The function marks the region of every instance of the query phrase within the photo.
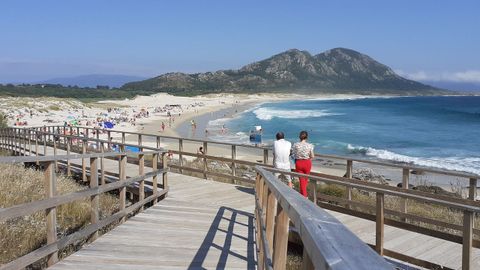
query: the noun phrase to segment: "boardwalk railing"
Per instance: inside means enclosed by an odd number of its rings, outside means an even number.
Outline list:
[[[325,158],[345,161],[345,177],[340,177],[312,171],[309,177],[312,187],[316,191],[320,182],[341,186],[345,189],[344,198],[313,192],[312,201],[321,207],[376,222],[381,219],[383,223],[377,228],[383,228],[383,224],[449,241],[463,245],[462,265],[464,270],[470,268],[472,247],[480,248],[480,230],[473,226],[476,214],[480,205],[476,198],[477,180],[480,176],[468,173],[435,169],[404,164],[358,159],[347,157],[315,154],[319,158]],[[99,139],[99,128],[51,126],[35,128],[12,128],[0,130],[0,145],[23,154],[38,153],[38,144],[73,152],[103,151],[104,147],[110,150],[112,145],[118,145],[121,150],[130,146],[145,150],[158,151],[166,143],[169,154],[164,156],[178,155],[178,163],[169,162],[169,168],[176,169],[179,173],[193,172],[205,177],[210,176],[231,179],[232,181],[256,185],[258,182],[248,176],[238,174],[239,165],[243,165],[252,168],[260,164],[266,169],[273,170],[269,159],[270,149],[245,145],[140,133],[106,130],[107,140]],[[467,181],[469,194],[467,199],[450,197],[409,189],[409,180],[413,171],[430,173],[437,175],[458,177]],[[356,180],[352,178],[354,162],[383,167],[392,170],[399,170],[402,174],[402,188]],[[462,217],[460,222],[453,223],[440,218],[427,217],[414,212],[408,207],[414,202],[440,206],[457,211]],[[436,264],[383,248],[383,229],[378,231],[378,243],[375,247],[379,253],[391,257],[427,268],[440,267]],[[360,191],[375,194],[373,203],[358,201],[351,197]],[[208,168],[208,160],[226,164],[230,167],[228,172]],[[183,162],[186,156],[197,158],[204,165],[200,168],[194,168]],[[398,198],[400,203],[394,209],[385,207],[385,196]],[[197,153],[195,148],[189,151],[185,149],[188,143],[204,147],[204,154]],[[208,149],[212,147],[221,147],[227,154],[209,154]],[[140,164],[146,161],[140,157],[128,161]],[[241,149],[244,153],[240,160],[236,155]],[[136,140],[137,143],[125,143],[128,135],[129,141]],[[297,178],[299,174],[289,173]],[[250,160],[245,160],[245,156],[250,156]]]
[[[256,167],[257,173],[256,194],[255,198],[256,202],[257,238],[259,245],[259,269],[285,269],[287,253],[287,246],[290,220],[298,231],[304,247],[303,269],[340,269],[344,270],[351,269],[365,270],[384,269],[393,269],[393,267],[371,249],[334,217],[304,198],[297,192],[285,185],[275,176],[264,168]]]
[[[48,266],[54,264],[58,259],[58,251],[72,244],[81,239],[89,238],[94,241],[97,237],[99,230],[114,223],[125,221],[126,216],[144,208],[148,204],[155,204],[159,198],[166,196],[168,192],[166,155],[164,151],[153,150],[134,153],[116,152],[60,155],[9,157],[0,157],[0,163],[37,163],[44,169],[45,199],[26,203],[6,208],[0,208],[0,222],[32,214],[44,210],[46,214],[47,244],[23,256],[0,267],[1,270],[10,269],[21,269],[41,259],[46,257]],[[89,197],[91,201],[91,215],[90,224],[80,230],[61,238],[57,238],[57,222],[56,210],[59,206]],[[81,159],[88,162],[89,168],[84,165],[81,174],[89,179],[89,188],[76,192],[57,196],[56,183],[56,166],[57,162],[75,159]],[[119,190],[120,202],[120,210],[114,214],[103,219],[99,219],[99,195],[113,190]],[[10,134],[10,130],[1,130],[1,148],[16,151],[23,154],[32,154],[33,150],[21,145],[28,137],[18,137],[18,134]],[[153,159],[153,170],[147,173],[143,172],[143,162],[140,163],[138,176],[126,178],[127,156],[133,156],[142,161],[145,155],[151,155]],[[99,173],[104,177],[103,158],[118,159],[118,181],[107,183],[103,181],[99,183]],[[131,187],[138,183],[139,200],[126,208],[126,193],[127,187]],[[149,196],[145,197],[145,183],[148,178],[152,179],[151,191]],[[159,170],[157,167],[159,154],[163,157],[163,166]],[[162,190],[158,190],[157,178],[162,175]],[[74,139],[82,139],[75,136],[63,137],[70,142]],[[99,171],[98,162],[101,158],[103,167]],[[49,136],[53,134],[44,133],[43,137]],[[34,140],[38,147],[38,139]],[[35,153],[39,154],[38,149]]]
[[[323,208],[374,221],[376,225],[375,243],[374,247],[378,254],[400,259],[409,262],[431,269],[446,269],[441,266],[404,255],[384,248],[384,226],[388,225],[446,240],[452,242],[462,244],[462,269],[471,269],[472,247],[480,248],[480,241],[473,238],[474,230],[478,234],[479,230],[473,228],[474,216],[480,214],[480,204],[467,199],[440,196],[412,190],[404,189],[373,183],[368,183],[358,180],[339,177],[308,175],[284,171],[271,168],[256,168],[261,178],[257,183],[257,193],[260,197],[260,205],[263,211],[267,210],[267,229],[268,227],[268,211],[269,203],[265,203],[265,197],[269,201],[269,196],[262,186],[262,179],[270,179],[270,182],[280,182],[271,173],[289,175],[293,177],[308,177],[310,183],[314,186],[321,182],[345,187],[351,189],[375,194],[375,201],[374,205],[362,203],[322,194],[320,198],[316,198],[316,191],[311,201]],[[385,196],[389,196],[397,198],[440,207],[453,211],[457,211],[463,215],[463,225],[458,225],[412,215],[406,215],[390,209],[386,209]],[[403,222],[400,218],[413,219],[453,230],[461,231],[461,235],[443,232]],[[284,184],[283,192],[288,190]],[[353,208],[366,210],[364,211],[354,210]],[[291,198],[287,198],[291,204],[291,203]],[[298,225],[293,221],[296,227]]]

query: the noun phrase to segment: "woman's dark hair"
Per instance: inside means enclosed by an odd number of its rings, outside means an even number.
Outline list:
[[[308,138],[308,132],[306,131],[301,131],[299,135],[300,140],[302,141]]]
[[[276,134],[276,138],[277,140],[284,139],[284,133],[283,132],[279,132]]]

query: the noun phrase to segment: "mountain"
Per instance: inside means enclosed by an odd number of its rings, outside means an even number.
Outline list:
[[[154,78],[125,84],[121,89],[135,91],[143,91],[166,92],[178,95],[190,95],[227,92],[240,93],[273,92],[296,93],[346,93],[369,94],[400,94],[404,95],[419,94],[439,94],[447,92],[440,89],[414,81],[406,79],[398,75],[390,68],[376,61],[370,57],[350,49],[340,48],[335,48],[313,56],[309,52],[292,49],[273,56],[267,59],[249,64],[237,70],[222,70],[211,72],[190,74],[180,73],[167,73]]]
[[[73,86],[75,85],[81,87],[91,87],[95,88],[97,85],[113,87],[119,87],[129,82],[143,80],[146,78],[142,77],[125,75],[103,74],[91,74],[89,75],[84,75],[73,77],[67,77],[50,79],[45,81],[38,82],[44,84],[60,84],[64,86],[68,86],[69,85]]]

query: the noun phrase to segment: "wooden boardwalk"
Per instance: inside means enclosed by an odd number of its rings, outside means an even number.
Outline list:
[[[234,185],[210,181],[177,174],[170,174],[169,179],[170,190],[167,197],[156,205],[133,217],[87,246],[54,265],[51,269],[256,269],[253,216],[254,206],[253,189]]]
[[[169,173],[169,192],[167,197],[156,205],[129,219],[123,224],[115,228],[92,243],[54,265],[52,269],[233,269],[256,269],[256,250],[253,219],[254,203],[253,189],[239,186],[211,181],[179,174]],[[434,262],[452,269],[461,269],[462,253],[462,245],[435,238],[385,225],[385,248],[413,257]],[[336,212],[329,211],[363,241],[370,244],[375,244],[375,222]],[[472,269],[480,269],[480,249],[473,248]],[[105,170],[115,172],[118,168],[118,161],[105,159]],[[127,176],[138,174],[138,166],[134,164],[127,164]],[[81,164],[81,160],[72,160],[72,164]],[[53,150],[48,146],[47,153],[52,154]],[[58,150],[59,155],[66,153],[62,150]],[[40,145],[39,153],[43,153],[43,149]],[[152,170],[146,167],[145,172]]]

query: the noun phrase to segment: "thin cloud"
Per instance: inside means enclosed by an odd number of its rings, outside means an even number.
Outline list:
[[[423,81],[436,81],[453,82],[476,83],[480,83],[480,70],[471,70],[456,72],[431,73],[425,72],[427,71],[406,72],[402,70],[395,70],[396,73],[401,76],[412,80]]]

